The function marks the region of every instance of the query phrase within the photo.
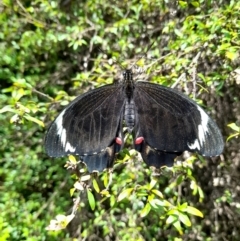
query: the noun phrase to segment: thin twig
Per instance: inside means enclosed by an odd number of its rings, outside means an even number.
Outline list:
[[[33,88],[32,87],[32,92],[36,93],[47,98],[52,101],[53,101],[55,100],[51,97]]]

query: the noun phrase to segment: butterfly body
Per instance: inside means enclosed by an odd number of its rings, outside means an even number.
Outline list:
[[[196,152],[202,155],[209,156],[215,156],[220,154],[223,149],[223,141],[221,133],[217,126],[209,116],[193,101],[184,95],[173,89],[156,84],[141,81],[137,82],[133,82],[133,74],[131,70],[126,70],[123,74],[123,82],[118,84],[111,84],[90,91],[78,97],[67,106],[54,121],[49,128],[46,136],[45,143],[47,154],[54,157],[64,156],[70,154],[79,155],[81,160],[86,163],[89,171],[100,171],[113,165],[115,154],[123,148],[124,144],[123,125],[125,125],[129,133],[133,134],[134,148],[141,153],[144,161],[150,166],[154,166],[158,168],[164,165],[172,166],[174,159],[184,151]]]

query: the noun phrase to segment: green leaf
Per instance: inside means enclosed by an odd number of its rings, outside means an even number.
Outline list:
[[[233,61],[234,60],[238,57],[238,53],[237,52],[227,51],[225,55],[226,55],[226,57]]]
[[[148,202],[142,210],[141,209],[140,216],[143,217],[147,216],[151,209],[151,206]]]
[[[199,210],[194,207],[190,206],[188,206],[185,211],[188,213],[196,216],[203,217],[203,213]]]
[[[153,200],[149,200],[150,205],[154,208],[162,207],[163,209],[164,205],[164,202],[158,199],[151,199]]]
[[[188,4],[187,3],[186,1],[178,1],[178,2],[180,6],[180,7],[185,8],[186,8]]]
[[[20,89],[16,89],[12,91],[12,95],[13,99],[17,102],[19,99],[25,95],[25,90],[22,88],[18,88]]]
[[[169,224],[176,222],[178,219],[176,215],[171,215],[167,218],[166,223]]]
[[[150,190],[156,185],[157,181],[157,179],[155,178],[153,178],[150,183],[149,186],[149,190]]]
[[[72,197],[76,189],[75,188],[71,188],[70,191],[70,196]]]
[[[1,110],[0,108],[0,114],[6,112],[11,112],[16,113],[16,110],[13,109],[11,105],[6,105],[8,106],[4,106]]]
[[[99,185],[98,184],[96,180],[97,179],[93,179],[92,184],[93,182],[93,186],[96,192],[99,193],[100,191]]]
[[[128,188],[124,190],[119,194],[119,195],[117,199],[118,202],[122,201],[123,199],[130,196],[134,189],[135,188]]]
[[[236,123],[230,123],[232,124],[228,124],[228,128],[229,127],[233,130],[237,132],[240,132],[240,127],[235,124]]]
[[[40,120],[38,120],[38,119],[27,114],[26,113],[23,117],[28,120],[34,122],[43,127],[44,127],[44,123]]]
[[[181,236],[183,233],[182,228],[180,223],[181,222],[177,221],[173,223],[173,226],[177,229]]]
[[[156,189],[153,189],[150,191],[159,197],[163,199],[163,195],[161,191],[160,193],[160,191]]]
[[[105,188],[108,186],[109,182],[109,175],[106,173],[104,173],[103,183]]]
[[[77,163],[76,159],[73,155],[69,155],[68,158],[71,163],[76,165]]]
[[[198,6],[199,8],[199,2],[195,1],[192,1],[191,3],[193,6],[197,8]]]
[[[12,123],[16,123],[19,119],[19,115],[17,114],[16,114],[12,116],[10,120],[11,125]]]
[[[234,137],[240,136],[239,135],[239,133],[236,133],[231,135],[227,138],[227,142],[228,141]]]
[[[87,191],[87,195],[89,203],[90,206],[92,210],[94,210],[96,205],[95,199],[93,194],[92,193],[88,188]]]
[[[191,226],[191,222],[189,218],[186,214],[180,212],[179,215],[179,220],[185,225],[189,227]]]
[[[186,209],[188,206],[187,202],[186,202],[182,204],[178,207],[178,210],[182,211]]]
[[[105,189],[101,191],[100,194],[107,197],[108,197],[112,196],[110,195],[108,190]]]
[[[179,216],[179,211],[176,209],[172,209],[167,212],[168,215],[172,215]]]
[[[171,203],[166,200],[163,201],[163,206],[167,207],[171,207],[173,205]]]
[[[55,220],[51,220],[50,223],[50,224],[47,228],[46,226],[46,230],[58,231],[59,230],[65,229],[69,222],[71,222],[71,220],[76,216],[72,214],[70,215],[66,215],[68,216],[62,215],[57,215]]]

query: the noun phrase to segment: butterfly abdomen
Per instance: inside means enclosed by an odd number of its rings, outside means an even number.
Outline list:
[[[131,133],[134,127],[135,123],[135,105],[133,99],[129,99],[131,100],[127,100],[125,104],[124,117],[125,123],[128,129],[128,132]]]

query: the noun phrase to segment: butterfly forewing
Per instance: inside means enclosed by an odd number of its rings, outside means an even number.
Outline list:
[[[170,88],[146,82],[136,82],[135,89],[133,96],[136,107],[136,111],[138,116],[138,130],[144,138],[145,142],[152,148],[160,151],[173,152],[182,152],[186,150],[199,153],[206,156],[215,156],[221,154],[223,147],[223,141],[222,136],[217,126],[207,114],[195,103],[184,95]]]
[[[69,154],[74,154],[82,156],[93,155],[98,154],[108,147],[112,145],[116,137],[121,119],[125,101],[121,86],[115,85],[107,85],[91,91],[78,97],[65,108],[51,125],[46,135],[45,144],[46,150],[49,155],[55,157],[63,156]]]

